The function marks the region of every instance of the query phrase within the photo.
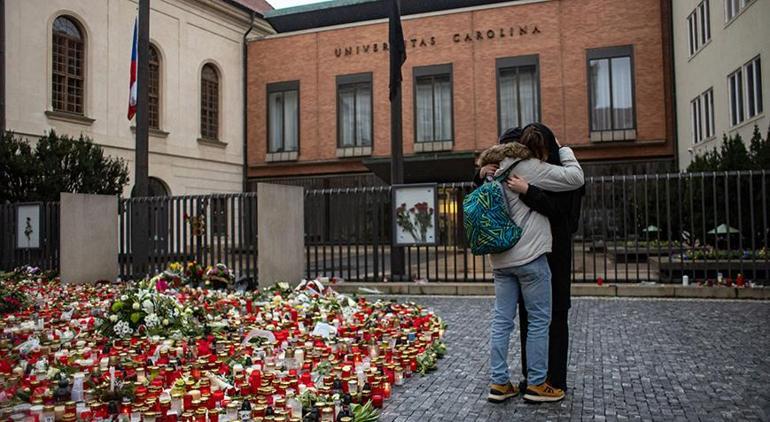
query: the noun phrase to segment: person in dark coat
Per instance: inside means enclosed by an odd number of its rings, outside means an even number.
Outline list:
[[[552,275],[552,314],[549,335],[548,382],[555,387],[567,391],[567,365],[569,344],[568,313],[571,303],[570,285],[572,264],[572,236],[578,228],[581,204],[584,188],[568,192],[557,193],[545,191],[533,185],[528,185],[525,180],[513,176],[507,182],[509,187],[520,194],[522,201],[533,210],[546,216],[549,220],[553,239],[552,251],[547,257]],[[537,123],[533,123],[545,134],[549,144],[549,156],[547,162],[556,165],[561,165],[558,151],[560,146],[552,132],[547,126]],[[519,306],[521,344],[526,344],[527,330],[527,314],[524,306]],[[526,382],[526,354],[522,350],[522,374]]]

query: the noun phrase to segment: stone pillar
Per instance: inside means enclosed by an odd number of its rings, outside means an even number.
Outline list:
[[[258,281],[261,288],[269,286],[283,280],[295,286],[304,276],[305,270],[304,215],[304,191],[302,187],[259,183],[257,187],[258,267]]]
[[[118,275],[118,196],[61,193],[60,198],[60,275],[63,283],[92,283],[99,280],[115,281]]]

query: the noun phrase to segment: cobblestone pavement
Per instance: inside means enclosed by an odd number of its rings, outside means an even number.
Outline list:
[[[770,420],[770,302],[574,298],[570,316],[571,338],[567,398],[560,403],[533,405],[524,403],[520,396],[498,406],[485,401],[488,388],[489,323],[493,298],[401,297],[400,301],[409,300],[431,307],[443,317],[449,326],[446,335],[448,352],[436,371],[424,377],[414,376],[403,386],[397,388],[383,411],[381,421],[558,421],[623,421],[627,420],[658,421],[709,421]],[[509,357],[514,382],[518,382],[520,372],[519,341],[516,332]]]

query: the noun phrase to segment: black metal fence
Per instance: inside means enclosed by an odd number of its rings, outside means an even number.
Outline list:
[[[0,204],[0,270],[8,271],[23,265],[30,265],[46,271],[58,271],[59,265],[59,203],[55,202],[34,203],[40,208],[38,233],[39,245],[34,248],[25,247],[24,240],[19,238],[17,219],[18,217],[17,211],[18,207],[26,204]],[[29,230],[34,230],[30,225]]]
[[[770,185],[767,171],[596,177],[587,180],[580,227],[573,241],[573,282],[594,282],[599,278],[614,282],[678,282],[686,275],[692,282],[743,277],[756,282],[767,283],[770,279],[768,200]],[[389,186],[369,188],[320,189],[306,192],[306,272],[309,277],[325,276],[357,281],[374,281],[390,279],[391,193]],[[462,219],[462,200],[473,187],[469,184],[443,184],[438,186],[439,240],[435,246],[405,247],[405,271],[408,279],[425,279],[433,281],[491,281],[491,269],[486,259],[473,256],[465,243]]]
[[[119,267],[122,278],[141,276],[132,266],[132,228],[131,217],[133,207],[147,206],[149,213],[149,223],[146,230],[149,242],[149,273],[163,271],[170,262],[186,262],[195,261],[203,266],[224,263],[240,277],[252,277],[256,276],[257,254],[257,197],[254,193],[185,196],[121,199],[119,210]]]
[[[594,282],[600,277],[609,282],[680,282],[685,275],[693,282],[741,277],[759,283],[770,283],[770,172],[766,171],[595,177],[587,180],[580,227],[573,241],[573,282]],[[223,262],[240,277],[255,277],[257,262],[257,193],[121,199],[119,210],[119,261],[121,277],[137,276],[132,266],[131,219],[133,207],[148,206],[150,217],[146,232],[150,243],[150,272],[162,271],[170,262],[196,261],[204,265]],[[337,277],[351,281],[378,281],[391,279],[391,190],[389,186],[307,190],[305,196],[305,215],[306,253],[305,272],[308,277]],[[465,242],[462,211],[463,198],[473,189],[471,184],[439,184],[438,189],[438,242],[433,246],[405,247],[405,275],[409,280],[452,281],[489,281],[493,276],[487,258],[472,255]],[[58,269],[59,203],[46,203],[41,206],[41,248],[19,250],[16,239],[16,205],[0,205],[0,269],[10,269],[23,264],[37,265],[44,269]]]

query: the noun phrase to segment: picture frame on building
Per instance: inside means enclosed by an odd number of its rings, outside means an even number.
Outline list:
[[[16,208],[16,249],[36,249],[40,248],[40,237],[41,203],[19,203]]]
[[[438,243],[438,188],[436,183],[392,185],[392,233],[394,246],[432,246]]]

